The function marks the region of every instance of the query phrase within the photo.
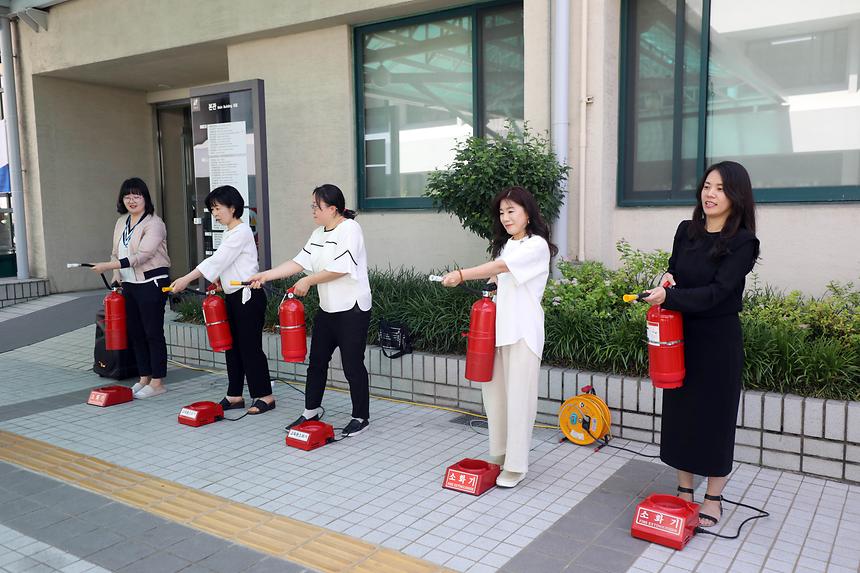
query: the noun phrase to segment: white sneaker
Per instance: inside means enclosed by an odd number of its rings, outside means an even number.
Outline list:
[[[148,385],[138,382],[131,387],[133,395],[137,394],[141,389],[147,386]]]
[[[511,488],[519,484],[524,478],[526,474],[525,472],[515,472],[503,470],[497,478],[496,485],[500,487]]]
[[[167,392],[167,388],[163,386],[157,389],[152,387],[151,385],[147,385],[135,394],[134,393],[134,398],[140,399],[144,399],[149,398],[163,394]]]

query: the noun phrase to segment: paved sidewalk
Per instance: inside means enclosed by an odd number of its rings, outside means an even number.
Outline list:
[[[276,384],[277,409],[269,413],[192,429],[175,422],[180,407],[194,401],[221,399],[226,375],[171,366],[167,379],[170,391],[164,396],[103,409],[85,405],[86,389],[109,383],[90,372],[94,326],[87,326],[0,355],[0,429],[242,504],[319,527],[457,571],[554,572],[799,571],[857,571],[860,560],[860,487],[738,463],[726,491],[727,497],[769,510],[772,517],[752,522],[736,541],[697,535],[683,551],[678,552],[629,537],[632,510],[638,499],[652,491],[672,492],[675,473],[658,461],[607,448],[600,451],[558,442],[558,431],[536,430],[528,477],[518,488],[492,490],[479,498],[440,489],[445,467],[462,458],[486,456],[486,438],[458,413],[373,398],[371,426],[362,434],[308,453],[285,447],[283,426],[302,411],[301,385]],[[146,560],[158,555],[186,571],[221,570],[215,560],[192,559],[160,546],[124,565],[99,563],[96,550],[89,553],[43,533],[56,525],[45,521],[51,507],[21,507],[13,513],[2,496],[17,496],[2,476],[27,472],[0,463],[0,553],[16,552],[27,559],[47,550],[50,562],[37,559],[33,571],[146,570]],[[326,420],[339,429],[349,420],[349,394],[329,390],[325,397]],[[720,532],[730,534],[752,512],[727,506]],[[148,520],[157,518],[107,498],[98,498],[105,515],[132,511]],[[652,456],[658,449],[654,446],[617,439],[615,443]],[[59,498],[78,488],[42,477]],[[152,527],[181,527],[188,536],[206,535],[184,524],[162,523]],[[137,533],[116,530],[116,551]],[[260,555],[243,569],[268,567],[272,558]],[[0,556],[0,571],[30,570],[14,564]],[[79,542],[96,537],[78,529]],[[8,323],[0,310],[0,334]],[[64,520],[79,517],[77,513],[62,513]]]

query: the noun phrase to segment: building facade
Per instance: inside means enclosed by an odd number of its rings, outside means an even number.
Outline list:
[[[45,6],[48,27],[35,29],[18,21],[12,23],[30,273],[49,278],[54,292],[98,287],[97,277],[65,268],[65,262],[108,258],[116,196],[121,181],[135,175],[147,181],[166,224],[174,273],[185,273],[203,253],[195,223],[195,169],[191,117],[191,92],[199,87],[263,80],[268,184],[267,210],[273,264],[295,256],[311,230],[310,193],[319,183],[335,183],[346,192],[348,207],[358,208],[372,267],[411,266],[424,270],[478,263],[486,258],[486,245],[422,197],[427,172],[447,165],[455,139],[468,135],[491,136],[524,124],[551,137],[564,130],[569,173],[565,256],[617,263],[615,244],[622,237],[641,249],[670,248],[676,224],[691,214],[695,183],[708,163],[733,158],[749,168],[757,195],[762,257],[758,272],[763,283],[820,294],[828,281],[860,279],[860,28],[860,3],[824,0],[812,4],[799,0],[570,0],[561,11],[555,0],[475,2],[441,0],[183,0],[69,0]],[[562,81],[568,88],[566,123],[553,116],[554,90]],[[569,32],[568,43],[557,42],[563,29]],[[10,205],[0,198],[0,218]]]

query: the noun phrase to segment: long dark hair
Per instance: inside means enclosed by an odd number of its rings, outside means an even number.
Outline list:
[[[337,213],[348,219],[354,219],[357,215],[355,211],[345,208],[345,199],[343,193],[338,187],[332,184],[324,184],[317,187],[313,190],[313,195],[315,203],[319,206],[320,201],[324,202],[328,205],[335,206]]]
[[[145,215],[152,215],[154,212],[154,205],[147,186],[143,180],[134,176],[122,182],[117,201],[117,212],[120,214],[126,214],[128,211],[124,203],[124,197],[131,194],[141,195],[144,199],[145,205],[144,211]]]
[[[731,211],[710,254],[714,257],[721,257],[729,252],[728,244],[733,239],[740,229],[746,229],[754,235],[756,230],[755,215],[755,204],[750,177],[746,169],[739,163],[732,161],[722,161],[708,167],[702,177],[697,188],[696,202],[688,232],[691,239],[697,240],[702,238],[706,235],[705,217],[702,199],[702,190],[709,174],[716,170],[722,178],[723,192],[731,203]],[[755,259],[759,257],[759,247],[755,248]]]
[[[525,210],[528,216],[528,223],[526,227],[526,232],[529,236],[537,235],[545,239],[549,247],[551,256],[555,256],[558,252],[558,248],[550,241],[550,230],[541,214],[537,203],[532,194],[524,188],[519,186],[512,186],[501,191],[493,200],[491,207],[490,215],[493,222],[493,237],[491,243],[491,254],[493,258],[498,257],[502,249],[510,237],[501,222],[499,213],[502,201],[507,200],[518,204]]]

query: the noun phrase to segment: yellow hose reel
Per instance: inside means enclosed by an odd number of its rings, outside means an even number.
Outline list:
[[[572,442],[579,445],[589,445],[610,435],[611,425],[611,418],[609,409],[605,402],[596,395],[592,387],[584,387],[585,393],[578,395],[567,400],[562,405],[559,412],[559,425],[564,435]]]

